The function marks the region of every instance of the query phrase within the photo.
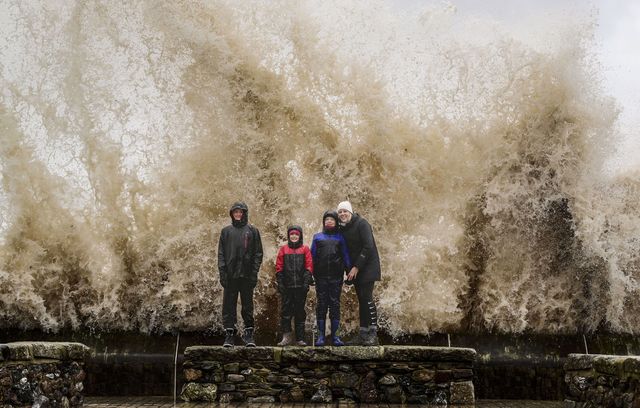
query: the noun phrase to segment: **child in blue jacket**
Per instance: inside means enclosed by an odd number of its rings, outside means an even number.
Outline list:
[[[315,346],[325,346],[326,316],[328,310],[331,322],[331,338],[334,346],[343,346],[344,344],[337,334],[340,321],[340,298],[345,272],[351,268],[351,263],[344,238],[338,230],[338,214],[334,211],[326,211],[323,216],[323,231],[314,235],[311,248],[314,276],[316,283],[316,291],[317,301],[316,316],[319,333]]]

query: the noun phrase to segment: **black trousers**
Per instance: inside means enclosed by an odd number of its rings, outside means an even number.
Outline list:
[[[316,311],[316,320],[326,320],[327,312],[328,311],[331,320],[340,320],[340,298],[342,289],[343,281],[317,280],[316,285],[317,304]]]
[[[223,303],[222,314],[223,324],[225,329],[235,328],[237,321],[237,305],[238,295],[240,295],[241,305],[241,313],[245,327],[254,327],[254,319],[253,314],[254,310],[253,299],[254,285],[245,279],[229,279],[223,291]]]
[[[359,311],[360,327],[377,326],[377,310],[373,298],[373,292],[375,281],[370,281],[372,282],[356,283],[354,284],[359,304]]]
[[[306,313],[305,306],[308,290],[308,288],[300,287],[302,288],[285,288],[281,295],[281,329],[283,333],[288,333],[292,331],[291,325],[292,319],[295,319],[296,328],[304,327],[306,319]]]

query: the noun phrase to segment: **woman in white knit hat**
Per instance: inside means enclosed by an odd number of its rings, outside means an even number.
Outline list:
[[[360,330],[358,340],[353,344],[372,345],[378,345],[377,330],[377,311],[373,296],[374,283],[381,279],[381,273],[380,260],[372,229],[367,220],[353,212],[352,206],[349,201],[344,201],[338,204],[337,211],[340,219],[341,231],[346,241],[351,261],[353,265],[347,276],[347,283],[352,282],[355,287],[359,305]]]

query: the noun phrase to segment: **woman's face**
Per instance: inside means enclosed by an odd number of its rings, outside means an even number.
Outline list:
[[[343,209],[339,209],[341,210],[338,210],[338,215],[340,219],[340,221],[344,223],[348,223],[351,219],[352,215],[352,213],[347,210]]]
[[[299,241],[300,237],[299,233],[296,232],[298,231],[292,231],[289,235],[289,239],[292,243],[296,243]]]

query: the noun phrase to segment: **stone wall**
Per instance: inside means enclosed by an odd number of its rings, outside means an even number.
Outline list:
[[[565,364],[565,379],[568,389],[568,394],[565,399],[565,407],[570,408],[595,407],[611,407],[640,408],[640,356],[625,356],[570,354]]]
[[[268,347],[246,348],[242,347],[224,348],[217,346],[196,346],[185,349],[184,374],[186,380],[181,395],[185,401],[254,402],[319,402],[323,403],[334,402],[443,404],[474,405],[473,366],[476,354],[474,349],[413,346],[346,347]]]
[[[89,351],[88,347],[78,343],[26,342],[0,344],[0,400],[5,407],[30,405],[34,407],[73,407],[82,405],[85,373],[83,369],[83,362]]]

